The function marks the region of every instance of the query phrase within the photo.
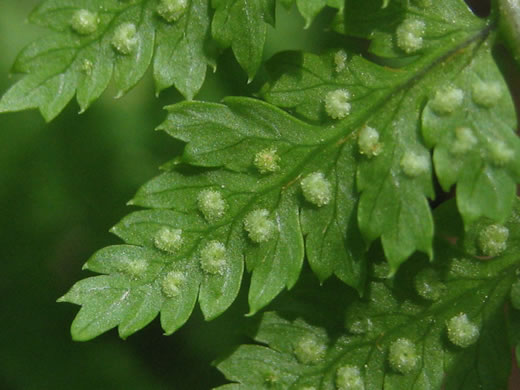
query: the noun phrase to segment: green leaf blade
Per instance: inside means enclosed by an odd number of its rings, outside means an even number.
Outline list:
[[[222,314],[235,300],[239,292],[241,286],[244,269],[244,262],[241,245],[237,243],[237,236],[242,232],[231,231],[229,238],[225,243],[227,250],[227,266],[223,275],[204,275],[201,286],[199,300],[201,309],[206,320],[211,320]]]
[[[0,101],[0,113],[26,110],[27,109],[38,108],[46,121],[50,121],[58,115],[74,95],[76,82],[75,75],[71,72],[60,73],[62,74],[40,75],[37,77],[27,77],[22,80],[9,89]]]
[[[188,265],[182,269],[179,269],[187,275],[179,295],[170,299],[165,299],[161,308],[160,319],[161,325],[166,335],[172,334],[186,322],[190,316],[197,302],[201,280],[200,272],[196,266],[192,265]]]
[[[274,20],[274,0],[268,0],[240,1],[224,0],[217,3],[215,13],[212,24],[212,34],[215,39],[225,47],[231,46],[238,62],[246,72],[251,82],[261,64],[267,29],[267,24]]]
[[[492,57],[488,46],[484,46],[476,53],[474,62],[461,73],[446,87],[441,86],[430,99],[422,114],[422,130],[425,138],[434,148],[434,158],[435,168],[441,184],[446,191],[456,183],[459,209],[466,222],[470,223],[483,216],[502,222],[510,215],[515,197],[520,161],[517,157],[520,153],[520,142],[514,132],[516,125],[513,105],[505,83]],[[453,112],[440,114],[435,111],[435,105],[447,88],[456,89],[462,93],[463,99]],[[490,106],[485,106],[479,99],[489,93],[494,93]],[[488,90],[481,90],[482,85],[487,86]]]
[[[289,110],[306,119],[315,122],[330,122],[330,118],[327,114],[324,103],[327,93],[339,89],[347,89],[355,98],[351,104],[358,103],[360,108],[365,104],[373,104],[374,100],[385,98],[389,88],[395,87],[403,77],[399,72],[392,72],[387,69],[377,65],[350,51],[340,49],[319,55],[297,52],[283,52],[274,56],[266,65],[270,80],[264,86],[261,91],[261,96],[270,103]]]
[[[314,272],[322,282],[334,274],[347,284],[362,292],[364,288],[364,275],[366,271],[365,256],[366,247],[357,225],[356,211],[357,205],[357,195],[355,183],[355,170],[356,162],[354,157],[357,153],[352,144],[346,143],[342,148],[330,150],[330,154],[338,153],[333,160],[324,160],[319,166],[319,172],[325,172],[327,177],[331,177],[331,183],[335,193],[335,199],[332,204],[319,208],[307,208],[302,211],[302,226],[306,241],[306,251],[309,263]]]
[[[129,300],[130,288],[128,281],[116,276],[99,276],[86,279],[79,282],[64,296],[59,301],[79,304],[83,306],[73,322],[71,326],[71,333],[74,340],[81,341],[87,341],[101,334],[118,325],[127,313]]]
[[[183,161],[197,166],[214,167],[224,167],[239,172],[250,172],[253,168],[254,157],[257,153],[267,149],[276,149],[277,153],[282,159],[280,163],[280,173],[288,168],[289,160],[285,155],[296,155],[298,144],[309,143],[317,143],[320,129],[294,119],[282,111],[255,99],[239,98],[226,98],[225,105],[221,104],[195,102],[183,103],[169,107],[169,114],[167,120],[159,127],[170,135],[187,143],[183,156]]]
[[[64,31],[71,30],[71,19],[74,12],[81,9],[85,9],[94,12],[102,11],[99,16],[103,18],[112,13],[116,13],[125,9],[128,6],[117,0],[84,0],[80,1],[76,0],[44,0],[32,11],[28,18],[30,22],[41,26],[51,28],[58,31]]]
[[[466,3],[462,0],[451,1],[448,7],[436,1],[424,1],[420,0],[406,3],[395,1],[390,2],[386,7],[382,7],[382,2],[373,2],[365,4],[356,1],[348,0],[345,6],[347,10],[343,23],[337,23],[337,31],[348,35],[371,40],[369,51],[378,56],[382,57],[397,58],[409,55],[421,54],[437,44],[437,40],[442,39],[449,35],[454,35],[461,31],[481,28],[484,22],[476,17]],[[422,36],[422,45],[412,52],[408,53],[399,45],[396,31],[405,20],[417,20],[424,23],[424,30]]]
[[[327,0],[309,1],[311,0],[296,0],[296,3],[300,12],[306,21],[305,28],[308,28],[312,22],[312,21],[317,15],[327,4]]]
[[[265,347],[248,345],[243,345],[233,354],[232,358],[220,363],[217,367],[225,374],[228,379],[239,382],[243,385],[255,388],[262,388],[272,382],[277,384],[277,386],[286,387],[294,380],[294,374],[290,373],[295,369],[294,359],[289,359],[284,355],[276,352]]]
[[[139,82],[151,63],[154,51],[155,39],[155,27],[153,24],[153,11],[146,6],[137,7],[131,8],[117,16],[113,22],[120,26],[129,23],[135,26],[136,30],[136,34],[133,38],[137,42],[130,53],[123,55],[117,55],[114,64],[114,81],[118,91],[116,97],[121,97]]]
[[[254,244],[246,253],[248,268],[253,274],[249,291],[250,316],[254,314],[269,303],[285,288],[291,289],[298,279],[303,262],[304,252],[302,233],[300,229],[299,214],[298,208],[294,206],[292,196],[285,193],[278,202],[278,208],[272,213],[277,232],[275,237],[266,243]]]
[[[29,45],[18,57],[13,68],[13,72],[26,74],[4,96],[0,102],[0,112],[18,111],[38,107],[47,121],[54,119],[75,95],[82,113],[106,90],[112,78],[117,89],[117,97],[121,97],[135,86],[142,78],[149,67],[155,54],[154,75],[158,92],[173,85],[188,99],[192,99],[200,89],[205,79],[207,65],[214,65],[214,61],[206,51],[206,42],[209,36],[210,17],[206,0],[191,1],[189,9],[173,24],[158,15],[156,2],[142,0],[131,2],[96,0],[83,1],[73,0],[48,0],[39,5],[31,15],[30,22],[55,30],[51,34]],[[87,11],[96,16],[97,26],[92,33],[78,33],[71,25],[76,12]],[[119,51],[117,41],[122,27],[126,28],[125,46]]]
[[[191,1],[188,9],[180,20],[172,25],[163,24],[158,30],[157,37],[157,46],[154,61],[154,78],[156,82],[156,89],[158,93],[173,85],[190,101],[200,89],[206,76],[207,65],[214,65],[206,53],[204,45],[208,37],[210,21],[207,1],[203,0]]]
[[[324,287],[328,292],[312,301],[306,297],[313,294],[315,286],[305,283],[296,288],[300,293],[280,305],[278,312],[264,312],[255,333],[255,340],[263,346],[243,346],[217,366],[229,380],[237,381],[244,386],[266,386],[266,371],[274,377],[285,378],[285,388],[308,386],[327,389],[335,389],[340,371],[345,367],[358,369],[359,377],[365,388],[413,389],[420,390],[441,388],[444,384],[447,389],[503,388],[507,386],[510,364],[510,347],[505,329],[508,316],[504,311],[504,303],[508,300],[511,284],[518,278],[513,271],[520,265],[516,250],[519,238],[518,209],[506,224],[511,233],[506,252],[496,258],[483,260],[463,250],[474,237],[476,232],[465,233],[462,223],[448,242],[439,235],[436,241],[436,255],[433,264],[418,256],[413,261],[402,267],[392,280],[374,270],[369,276],[370,282],[366,297],[356,298],[345,306],[339,286]],[[464,348],[455,344],[447,329],[450,318],[464,313],[479,329],[478,338]],[[409,372],[400,372],[388,357],[395,340],[410,340],[414,346],[414,362]],[[418,294],[416,287],[417,276],[426,270],[438,272],[443,287],[437,300],[428,300]],[[276,358],[293,364],[277,363],[278,370],[265,369],[260,376],[255,370],[241,368],[238,362],[255,360],[260,353],[268,355],[265,344]],[[301,347],[306,340],[323,343],[328,347],[313,364],[302,360]],[[442,230],[443,225],[453,223],[442,216],[457,209],[452,200],[440,207],[436,221]],[[321,309],[338,314],[335,320],[322,314]],[[470,228],[478,233],[482,225],[474,225]],[[335,301],[327,301],[334,296],[339,298]]]
[[[147,285],[142,288],[138,289],[135,294],[132,294],[129,299],[128,308],[124,316],[121,320],[118,327],[119,336],[124,339],[143,328],[156,318],[161,309],[162,297],[160,289],[153,285]]]
[[[85,50],[83,54],[83,59],[80,61],[83,72],[78,77],[78,82],[76,94],[77,101],[82,112],[86,111],[94,101],[98,99],[107,88],[114,72],[113,56],[112,49],[99,43]]]

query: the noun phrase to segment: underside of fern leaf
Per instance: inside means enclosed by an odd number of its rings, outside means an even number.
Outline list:
[[[319,54],[288,52],[277,55],[267,65],[269,80],[259,92],[264,100],[231,96],[220,103],[184,102],[168,107],[168,118],[159,128],[186,144],[183,155],[167,166],[165,172],[142,187],[130,203],[146,209],[131,213],[112,229],[126,244],[102,249],[86,263],[86,269],[103,274],[80,281],[61,300],[83,306],[71,327],[74,338],[84,341],[118,325],[121,337],[126,337],[152,321],[159,313],[164,331],[171,334],[188,319],[197,300],[206,319],[215,318],[230,306],[240,290],[244,269],[252,274],[249,290],[250,315],[267,306],[283,289],[290,289],[297,283],[305,258],[321,283],[334,275],[361,295],[370,294],[368,248],[379,239],[389,266],[385,276],[394,276],[402,263],[418,250],[434,260],[439,255],[433,245],[435,225],[428,200],[435,198],[434,179],[447,191],[455,185],[458,209],[467,228],[484,217],[501,224],[511,215],[520,171],[520,144],[515,134],[516,121],[511,96],[491,53],[496,37],[494,19],[484,20],[474,16],[463,1],[453,0],[448,5],[423,1],[391,2],[367,16],[361,8],[352,4],[348,16],[374,26],[371,34],[361,29],[354,35],[347,19],[343,33],[373,39],[369,50],[380,57],[371,61],[347,47]],[[256,72],[258,62],[243,63],[248,38],[238,37],[221,21],[212,28],[220,31],[222,44],[231,46],[250,77]],[[225,10],[231,15],[245,10],[232,2],[218,1],[216,15]],[[272,5],[269,1],[255,3],[265,23]],[[388,22],[376,28],[376,21],[382,17]]]
[[[121,97],[140,81],[151,64],[157,93],[173,85],[186,99],[191,100],[198,93],[205,79],[207,66],[216,67],[216,59],[219,49],[231,46],[235,56],[250,78],[254,77],[261,64],[268,25],[274,25],[275,0],[240,1],[176,0],[44,0],[30,15],[29,22],[51,29],[51,33],[28,45],[18,56],[12,68],[12,73],[24,75],[4,95],[0,101],[0,113],[38,108],[47,122],[54,119],[75,95],[82,113],[105,91],[112,79],[117,90],[116,97]],[[309,24],[327,2],[308,8],[310,1],[299,1],[298,6]],[[331,6],[341,9],[341,1],[331,1]]]
[[[395,279],[386,278],[384,263],[374,262],[369,273],[367,295],[362,298],[354,297],[335,284],[324,287],[322,296],[316,296],[310,282],[298,284],[290,296],[286,296],[274,305],[275,312],[264,312],[254,336],[259,345],[243,345],[216,366],[234,383],[218,389],[282,388],[287,389],[441,389],[485,389],[506,388],[511,366],[510,350],[518,344],[518,337],[508,337],[508,333],[518,334],[518,315],[516,311],[504,311],[504,305],[517,296],[510,290],[513,283],[520,285],[517,274],[520,263],[518,253],[518,202],[514,214],[503,227],[508,231],[507,246],[499,256],[492,259],[477,256],[483,230],[489,229],[489,220],[479,222],[464,230],[462,221],[454,220],[455,202],[449,202],[436,211],[436,224],[443,233],[435,238],[435,260],[432,264],[423,256],[416,256],[404,266]]]

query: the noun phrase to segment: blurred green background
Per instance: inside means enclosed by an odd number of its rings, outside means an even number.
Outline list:
[[[88,343],[76,343],[70,339],[69,326],[79,307],[54,302],[78,280],[90,275],[80,267],[97,249],[120,242],[108,232],[109,228],[133,209],[124,205],[139,187],[158,173],[158,167],[178,154],[182,146],[162,133],[152,131],[166,116],[161,107],[179,100],[180,96],[172,88],[155,99],[151,75],[147,75],[125,98],[114,100],[115,90],[110,90],[84,114],[78,115],[78,107],[74,101],[53,123],[46,124],[36,111],[0,115],[0,207],[2,222],[0,226],[1,253],[0,292],[0,389],[54,389],[207,389],[226,381],[209,363],[244,340],[241,323],[247,310],[242,294],[229,313],[210,323],[204,322],[198,309],[185,327],[171,337],[163,337],[158,321],[122,342],[114,330]],[[4,92],[19,76],[9,76],[9,70],[19,50],[46,31],[26,22],[27,16],[38,0],[3,0],[0,4],[0,91]],[[287,48],[315,48],[333,43],[332,35],[316,33],[324,26],[319,22],[302,34],[303,20],[296,12],[279,10],[280,31],[271,31],[265,56]],[[216,101],[228,94],[249,94],[256,85],[248,86],[245,77],[228,50],[219,61],[219,71],[215,74],[209,71],[207,81],[198,99]]]

